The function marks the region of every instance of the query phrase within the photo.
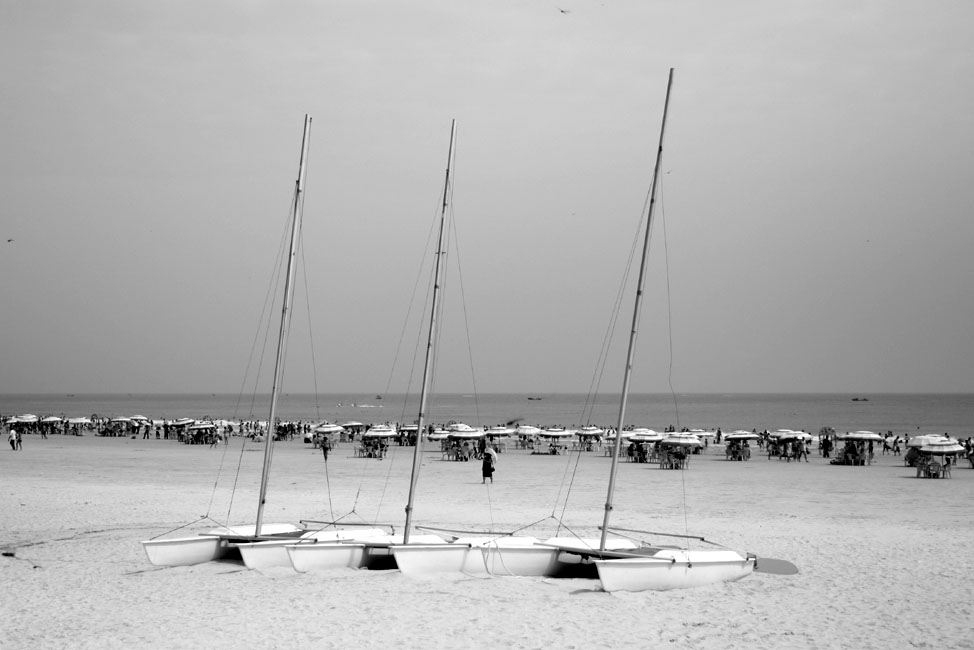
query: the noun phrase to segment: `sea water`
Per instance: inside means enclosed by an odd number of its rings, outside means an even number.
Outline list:
[[[795,429],[816,433],[825,426],[840,432],[864,430],[905,435],[948,433],[962,439],[974,435],[974,394],[871,394],[867,396],[832,394],[631,394],[624,423],[659,430],[670,426],[722,431]],[[269,396],[214,394],[33,394],[29,395],[0,395],[0,413],[3,417],[28,413],[66,417],[98,416],[105,417],[143,415],[151,419],[201,418],[266,420],[269,414]],[[580,394],[440,394],[430,397],[426,421],[441,424],[456,421],[478,426],[514,423],[572,428],[592,424],[604,427],[616,427],[619,413],[619,395],[603,394],[593,397]],[[320,394],[285,394],[280,397],[278,412],[282,420],[310,422],[414,423],[418,413],[417,395]]]

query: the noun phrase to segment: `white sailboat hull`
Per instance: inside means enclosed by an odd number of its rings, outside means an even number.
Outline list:
[[[217,560],[227,556],[229,552],[229,545],[219,537],[209,536],[193,536],[195,537],[173,538],[143,541],[142,545],[151,564],[158,566],[191,566]]]
[[[603,590],[608,592],[621,591],[657,591],[689,588],[722,582],[736,581],[751,574],[754,568],[754,557],[742,557],[738,552],[723,550],[707,550],[691,551],[666,549],[645,558],[629,558],[594,560]]]
[[[143,541],[143,547],[150,562],[157,566],[189,566],[231,557],[237,546],[233,541],[242,541],[254,536],[255,525],[245,525],[211,530],[196,536],[176,538],[165,538]],[[291,524],[267,524],[261,527],[262,535],[292,535],[301,529]],[[293,538],[289,538],[288,542],[293,543]]]
[[[561,566],[558,549],[548,548],[540,546],[504,546],[487,545],[478,547],[471,547],[468,553],[465,565],[466,572],[471,573],[484,572],[490,575],[501,576],[541,577],[554,575]]]
[[[401,572],[408,575],[425,575],[449,573],[508,576],[547,576],[556,573],[560,565],[558,561],[559,549],[539,545],[535,538],[502,537],[498,538],[461,538],[449,544],[414,544],[393,546],[392,551]]]
[[[347,568],[359,568],[364,565],[365,553],[365,544],[352,542],[317,542],[302,544],[291,544],[284,547],[289,558],[290,565],[298,572],[320,571]]]
[[[465,544],[445,543],[433,544],[405,544],[393,545],[389,547],[399,569],[404,575],[417,576],[450,573],[464,573],[470,547]]]
[[[285,546],[295,544],[295,539],[284,539],[255,542],[249,542],[234,545],[239,551],[246,568],[259,570],[274,567],[291,567],[290,559]]]
[[[352,541],[371,538],[385,534],[381,529],[366,528],[357,530],[340,529],[330,530],[313,530],[303,533],[299,538],[289,537],[276,540],[268,540],[238,544],[234,545],[240,552],[244,564],[251,569],[264,569],[274,567],[294,567],[287,547],[296,544],[335,543],[341,540]]]

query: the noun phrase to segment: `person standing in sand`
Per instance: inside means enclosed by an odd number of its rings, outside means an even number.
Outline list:
[[[484,453],[482,461],[482,483],[485,483],[489,477],[491,484],[493,481],[494,464],[493,459],[494,457],[492,453]]]
[[[11,447],[11,450],[16,450],[18,442],[18,436],[17,432],[15,428],[11,427],[8,436],[8,441]]]

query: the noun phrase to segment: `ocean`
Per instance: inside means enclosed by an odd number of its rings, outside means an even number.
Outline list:
[[[886,394],[864,395],[820,394],[632,394],[628,402],[626,423],[660,430],[668,426],[732,431],[739,429],[794,429],[816,433],[825,426],[840,432],[862,430],[907,434],[947,433],[961,439],[974,435],[974,394]],[[21,395],[0,395],[0,415],[5,416],[27,414],[75,417],[96,415],[109,417],[143,415],[152,419],[198,418],[266,420],[269,410],[269,396],[241,396],[225,394],[29,394]],[[538,426],[615,426],[618,418],[619,395],[601,394],[594,400],[582,394],[439,394],[431,397],[426,420],[440,424],[458,420],[474,426],[521,422]],[[416,420],[419,405],[417,396],[348,394],[285,394],[280,398],[279,413],[283,420],[378,423],[385,422],[411,423]]]

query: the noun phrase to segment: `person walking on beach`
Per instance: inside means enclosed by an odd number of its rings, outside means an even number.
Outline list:
[[[486,482],[489,477],[491,483],[493,482],[494,462],[494,455],[488,452],[483,454],[482,465],[482,484]]]
[[[320,443],[320,446],[322,450],[324,461],[327,463],[330,446],[330,442],[327,437],[323,436],[323,437]]]
[[[8,435],[8,441],[12,450],[16,451],[18,443],[18,434],[15,428],[11,428]]]

